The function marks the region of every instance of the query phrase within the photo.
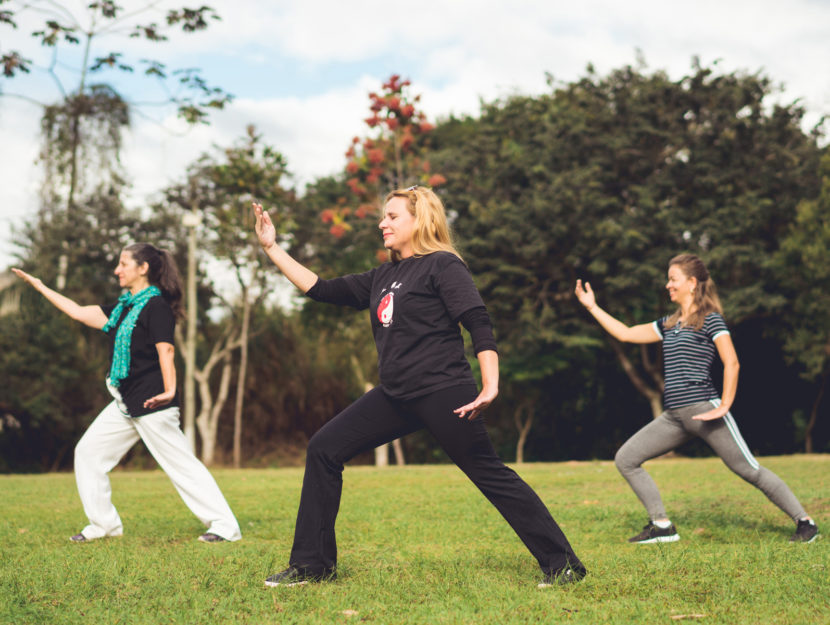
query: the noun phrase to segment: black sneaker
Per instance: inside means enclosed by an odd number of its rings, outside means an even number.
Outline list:
[[[539,588],[544,588],[556,585],[564,586],[581,581],[588,572],[583,568],[575,568],[568,566],[566,568],[546,573],[542,581],[536,586]]]
[[[198,540],[202,542],[209,543],[227,542],[228,540],[216,534],[208,532],[198,537]]]
[[[669,542],[677,542],[680,538],[673,523],[667,528],[661,528],[657,526],[651,521],[644,527],[642,531],[637,535],[628,539],[629,543],[645,544]]]
[[[284,586],[291,587],[303,585],[310,583],[318,583],[326,581],[335,581],[337,576],[335,571],[331,571],[326,573],[315,573],[305,570],[301,570],[290,565],[288,568],[280,572],[269,577],[265,581],[265,586],[270,587]]]
[[[815,540],[819,533],[817,526],[813,520],[798,520],[796,531],[790,538],[790,542],[798,542],[809,543]]]

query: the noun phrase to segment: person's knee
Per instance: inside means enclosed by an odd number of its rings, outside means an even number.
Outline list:
[[[635,460],[627,450],[625,446],[622,446],[616,453],[614,459],[615,465],[619,472],[623,474],[638,467],[639,463]]]
[[[761,479],[762,475],[761,466],[753,466],[746,462],[743,462],[730,467],[733,472],[748,483],[757,486]]]
[[[76,467],[89,461],[92,455],[92,450],[84,437],[82,437],[75,446],[74,453],[74,463]]]
[[[337,460],[337,450],[338,446],[322,431],[318,431],[309,441],[306,453],[306,464],[313,463],[321,463],[329,468],[342,470],[342,463]]]

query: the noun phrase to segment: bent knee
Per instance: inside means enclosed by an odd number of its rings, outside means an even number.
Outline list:
[[[624,473],[639,467],[641,463],[626,450],[625,445],[616,452],[614,459],[615,465],[619,472]]]

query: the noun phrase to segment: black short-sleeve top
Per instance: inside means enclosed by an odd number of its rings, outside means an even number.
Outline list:
[[[131,337],[130,348],[130,364],[128,376],[120,382],[119,390],[131,417],[137,417],[179,405],[178,391],[171,403],[151,409],[144,408],[143,404],[147,399],[164,392],[164,386],[156,343],[174,343],[175,316],[169,304],[160,295],[149,299],[139,314]],[[129,310],[125,309],[122,313],[117,326],[108,331],[110,364],[112,360],[117,330]],[[102,310],[108,318],[116,305],[101,305]]]
[[[485,307],[468,268],[456,255],[448,252],[436,252],[422,256],[405,258],[397,262],[388,262],[365,273],[349,275],[331,280],[320,280],[306,293],[313,300],[351,306],[360,310],[368,308],[377,350],[380,382],[385,392],[394,398],[409,399],[449,387],[475,383],[465,352],[458,320],[467,310]]]

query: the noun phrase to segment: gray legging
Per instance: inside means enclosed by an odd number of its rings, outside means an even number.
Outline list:
[[[787,485],[776,475],[758,464],[745,443],[731,414],[727,413],[723,418],[710,421],[695,421],[692,417],[712,409],[719,404],[719,400],[712,400],[665,411],[662,415],[641,429],[625,442],[615,456],[616,466],[643,504],[652,520],[667,518],[663,503],[656,485],[653,480],[641,466],[643,462],[668,452],[698,435],[710,446],[733,472],[762,491],[771,501],[796,521],[807,516],[806,512]]]

